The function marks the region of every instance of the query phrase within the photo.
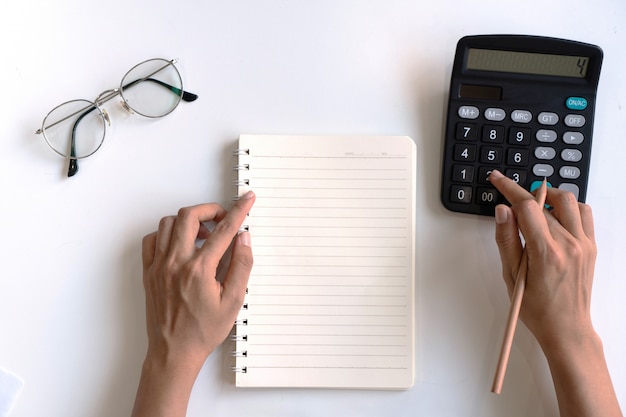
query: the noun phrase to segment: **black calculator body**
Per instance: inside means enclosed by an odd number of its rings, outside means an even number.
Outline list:
[[[506,202],[487,179],[492,169],[497,169],[532,192],[546,177],[549,185],[573,192],[579,201],[585,202],[589,170],[596,94],[603,54],[598,46],[562,39],[516,35],[481,35],[464,37],[457,44],[451,79],[443,154],[441,199],[444,206],[451,211],[493,216],[496,204]]]

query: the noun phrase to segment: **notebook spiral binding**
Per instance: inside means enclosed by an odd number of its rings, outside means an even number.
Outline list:
[[[248,340],[248,336],[244,330],[248,323],[246,313],[249,307],[245,300],[241,309],[240,317],[235,320],[234,325],[236,329],[235,333],[230,336],[229,340],[235,344],[234,348],[230,353],[230,357],[235,357],[237,361],[236,366],[231,367],[232,372],[239,373],[247,373],[247,366],[240,364],[238,360],[248,358],[248,351],[246,347]],[[236,149],[231,153],[236,160],[233,166],[233,171],[237,173],[237,177],[232,183],[237,190],[237,192],[233,199],[235,201],[239,199],[238,194],[242,188],[246,188],[250,186],[250,180],[246,177],[246,172],[250,170],[250,165],[240,160],[250,154],[250,149]],[[245,232],[249,231],[249,227],[246,223],[239,228],[239,232]]]

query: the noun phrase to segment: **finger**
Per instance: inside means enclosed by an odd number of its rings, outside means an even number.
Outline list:
[[[203,223],[200,224],[200,230],[199,228],[197,239],[206,239],[210,236],[210,232],[208,228]]]
[[[142,261],[144,270],[148,269],[153,263],[155,254],[156,242],[157,233],[155,232],[147,235],[143,238],[142,245]]]
[[[570,192],[558,189],[551,189],[548,194],[548,204],[553,207],[552,214],[564,228],[566,230],[572,235],[577,238],[581,238],[585,236],[585,232],[582,223],[580,208],[575,196]]]
[[[220,220],[226,215],[226,211],[219,204],[209,203],[189,207],[181,208],[177,214],[175,226],[172,233],[171,252],[176,256],[182,255],[189,256],[195,251],[195,243],[196,239],[206,234],[208,238],[208,230],[202,223],[207,221]]]
[[[250,235],[247,231],[238,235],[234,242],[232,256],[226,276],[223,283],[222,300],[227,309],[232,311],[234,315],[241,307],[245,294],[249,278],[253,263],[253,258],[250,241]]]
[[[533,195],[511,179],[505,176],[500,172],[494,169],[489,176],[489,180],[496,188],[507,200],[512,205],[527,199],[534,199]]]
[[[581,217],[581,221],[583,229],[585,234],[591,241],[595,243],[595,229],[593,219],[593,215],[591,207],[589,205],[582,203],[578,203]]]
[[[510,295],[512,293],[523,249],[517,224],[512,209],[505,205],[501,204],[495,207],[496,229],[496,241],[500,255],[504,280]]]
[[[238,199],[228,212],[217,224],[212,232],[210,237],[206,240],[201,249],[205,255],[217,255],[217,259],[222,257],[232,242],[233,239],[238,232],[255,200],[254,192],[250,191]]]
[[[535,259],[542,259],[542,254],[545,253],[547,247],[553,244],[553,239],[549,222],[554,222],[554,218],[541,206],[535,200],[524,200],[511,207],[515,214],[520,232],[524,237],[526,245],[525,249],[528,253],[528,261],[531,265]]]
[[[161,219],[156,233],[155,252],[155,261],[162,257],[166,256],[169,251],[170,244],[172,232],[174,225],[175,221],[175,217],[169,216]]]

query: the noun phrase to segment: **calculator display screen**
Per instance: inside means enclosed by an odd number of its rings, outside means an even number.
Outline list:
[[[577,78],[582,78],[586,77],[589,61],[588,57],[509,51],[485,49],[470,48],[467,55],[466,68],[472,70],[493,71],[526,74],[558,76]]]

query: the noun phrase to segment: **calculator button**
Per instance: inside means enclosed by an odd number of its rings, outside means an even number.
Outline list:
[[[524,187],[526,183],[527,177],[527,172],[526,170],[514,169],[508,169],[505,171],[505,175],[510,178],[521,186]]]
[[[535,164],[533,167],[533,174],[538,177],[549,177],[553,175],[554,173],[554,169],[551,165],[547,164]]]
[[[456,139],[463,140],[468,140],[473,141],[477,139],[477,132],[478,128],[477,124],[471,123],[458,123],[456,127]]]
[[[457,161],[462,161],[471,162],[475,161],[476,157],[476,147],[473,145],[465,145],[457,144],[454,148],[454,159]]]
[[[582,133],[580,132],[569,132],[569,131],[564,133],[563,137],[563,141],[567,144],[572,144],[576,145],[580,144],[584,141],[584,137]]]
[[[472,200],[472,187],[468,186],[463,186],[453,185],[451,188],[451,195],[450,199],[452,202],[469,204]]]
[[[569,97],[566,101],[566,107],[571,110],[583,110],[587,108],[588,104],[587,99],[580,97]]]
[[[557,137],[557,132],[552,130],[541,129],[537,131],[536,135],[536,139],[541,142],[547,143],[551,143],[556,141]]]
[[[490,188],[481,188],[477,189],[478,195],[477,194],[478,203],[482,205],[496,205],[499,201],[499,194],[496,189]]]
[[[576,198],[577,200],[579,196],[579,188],[576,184],[570,183],[561,183],[558,188],[562,190],[568,191],[573,193]]]
[[[578,162],[582,159],[582,155],[583,156],[581,151],[577,149],[564,149],[561,153],[561,157],[564,161],[573,162]]]
[[[460,182],[473,182],[474,179],[475,167],[470,165],[460,165],[458,164],[453,166],[453,171],[452,175],[453,181]]]
[[[535,150],[535,157],[538,159],[545,160],[549,160],[554,159],[556,155],[556,151],[554,148],[546,147],[537,147]]]
[[[481,146],[480,161],[481,163],[496,164],[500,164],[502,160],[502,156],[503,150],[501,147],[487,146]]]
[[[559,120],[559,116],[555,113],[551,112],[541,112],[538,116],[538,122],[543,125],[555,125],[557,124]]]
[[[586,121],[584,116],[580,115],[573,114],[569,114],[565,116],[565,120],[564,121],[566,126],[571,127],[581,127],[585,125]]]
[[[478,118],[480,113],[477,107],[473,106],[461,106],[458,111],[459,118],[460,117],[464,119],[474,119]]]
[[[560,168],[559,173],[562,178],[567,179],[575,179],[579,178],[581,173],[579,168],[572,166],[564,166]]]
[[[495,168],[491,167],[489,167],[481,166],[480,168],[479,166],[478,178],[478,182],[482,184],[490,184],[489,177],[491,173]]]
[[[509,138],[508,142],[511,144],[520,145],[529,145],[530,143],[531,130],[528,128],[524,128],[512,127],[509,131]]]
[[[488,108],[487,110],[486,108],[484,115],[487,120],[492,121],[500,121],[504,120],[506,116],[506,112],[502,109],[498,108]]]
[[[504,143],[505,128],[504,126],[490,125],[486,125],[483,127],[482,138],[482,142],[499,143]]]
[[[507,157],[507,164],[513,166],[527,166],[529,161],[529,150],[525,149],[509,149]]]
[[[511,118],[514,122],[521,123],[528,123],[532,121],[532,114],[530,111],[524,110],[514,110],[511,114]]]
[[[536,190],[542,185],[543,181],[533,181],[531,184],[529,191],[532,192]],[[547,180],[546,185],[548,188],[552,188],[552,184],[548,181]]]

